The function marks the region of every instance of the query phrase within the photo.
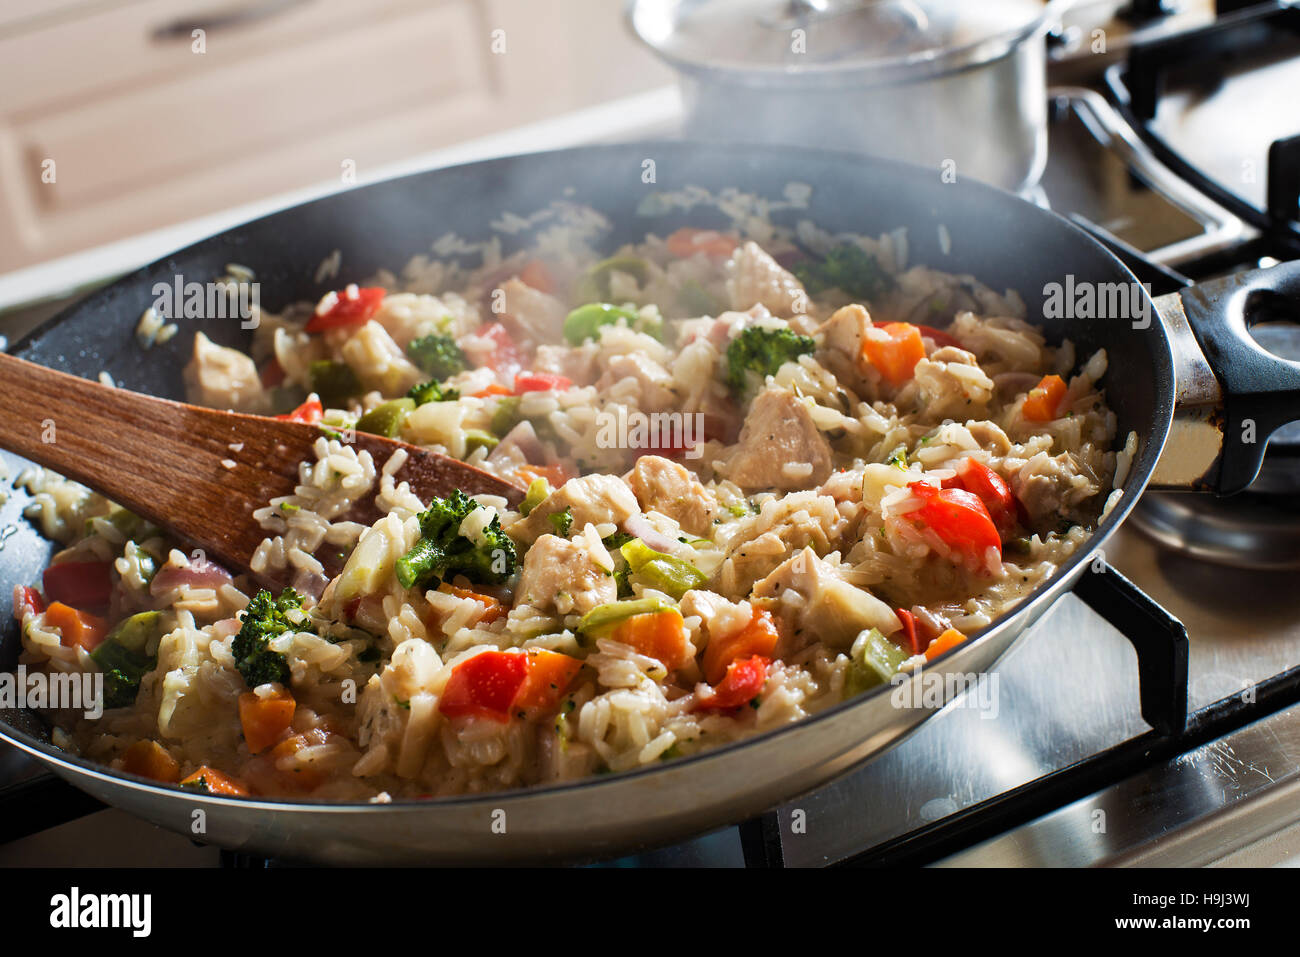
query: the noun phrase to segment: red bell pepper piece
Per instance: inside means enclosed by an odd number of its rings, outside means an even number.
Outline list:
[[[103,607],[109,604],[112,586],[111,573],[113,563],[105,562],[69,561],[49,566],[42,575],[45,594],[51,602],[62,602],[79,608],[88,607]]]
[[[526,655],[487,650],[455,666],[448,680],[439,704],[439,710],[448,717],[477,716],[503,721],[508,719],[511,705],[527,677],[527,660]]]
[[[284,381],[286,377],[286,373],[276,358],[272,358],[263,368],[260,373],[260,380],[264,388],[271,389],[281,385]]]
[[[947,332],[928,325],[918,324],[917,327],[923,336],[931,338],[935,343],[937,347],[954,347],[961,348],[960,342]]]
[[[323,417],[323,407],[319,398],[313,393],[308,399],[290,413],[274,416],[278,420],[314,425],[320,423]]]
[[[351,284],[339,292],[332,292],[323,297],[304,329],[309,333],[316,333],[335,328],[364,325],[377,311],[386,295],[386,290],[381,287],[361,287]]]
[[[27,613],[38,614],[45,610],[45,603],[37,590],[28,586],[14,585],[12,605],[14,618],[20,623]]]
[[[901,641],[895,642],[908,649],[914,655],[923,652],[929,643],[920,639],[916,620],[910,611],[901,608],[895,610],[896,614],[903,626]]]
[[[553,707],[581,667],[581,662],[566,655],[542,650],[532,650],[525,653],[485,651],[454,667],[439,703],[439,711],[449,717],[476,716],[504,722],[513,716],[530,717]]]
[[[740,707],[750,702],[760,694],[766,681],[770,659],[759,655],[733,661],[728,667],[724,678],[713,690],[712,694],[701,697],[694,707],[694,711],[725,711]]]
[[[515,395],[521,395],[528,392],[539,391],[563,391],[572,387],[572,380],[564,376],[548,373],[522,373],[515,376]]]
[[[906,514],[905,519],[922,524],[932,530],[953,550],[977,562],[982,563],[988,548],[996,548],[1001,555],[1001,539],[987,508],[978,496],[963,489],[951,488],[941,490],[925,482],[912,482],[906,487],[926,502],[920,508]]]
[[[997,472],[973,458],[966,458],[956,468],[957,476],[944,482],[944,488],[958,488],[974,494],[983,502],[998,529],[1005,529],[1016,521],[1018,514],[1018,504],[1008,484]]]
[[[701,665],[706,681],[716,684],[724,679],[731,662],[756,655],[767,658],[773,657],[780,639],[774,616],[766,609],[753,608],[750,623],[726,636],[711,636],[701,659]]]

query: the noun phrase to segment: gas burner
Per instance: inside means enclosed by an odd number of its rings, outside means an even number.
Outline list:
[[[1229,499],[1220,499],[1204,494],[1169,492],[1144,494],[1128,521],[1164,546],[1199,559],[1229,566],[1254,569],[1284,569],[1300,567],[1300,503],[1294,498],[1247,492]]]

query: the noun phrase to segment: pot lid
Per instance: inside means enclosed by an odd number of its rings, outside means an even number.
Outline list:
[[[629,17],[633,31],[664,58],[686,70],[735,73],[734,79],[751,82],[859,74],[920,73],[953,69],[996,58],[1044,26],[1054,4],[1036,0],[629,0]]]

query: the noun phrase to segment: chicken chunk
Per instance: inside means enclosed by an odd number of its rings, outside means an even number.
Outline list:
[[[841,307],[815,331],[820,341],[815,355],[819,363],[832,372],[839,380],[863,398],[875,399],[878,377],[870,365],[862,360],[863,342],[872,323],[869,313],[863,306],[855,304]]]
[[[636,497],[626,483],[616,476],[593,474],[570,480],[535,507],[527,517],[512,524],[505,530],[514,540],[528,545],[554,529],[549,517],[569,509],[572,519],[571,529],[576,533],[588,524],[612,523],[619,524],[640,511]]]
[[[504,295],[504,315],[509,317],[522,335],[534,345],[561,342],[564,322],[568,311],[562,302],[555,297],[531,287],[517,278],[510,278],[500,287]]]
[[[1101,490],[1098,477],[1091,475],[1080,457],[1066,451],[1050,457],[1046,452],[1039,452],[1028,459],[1021,468],[1010,476],[1010,483],[1017,500],[1022,504],[1033,526],[1041,530],[1050,530],[1063,521],[1081,521],[1090,517],[1083,506]]]
[[[515,600],[545,611],[552,610],[561,615],[584,614],[600,604],[616,601],[617,585],[609,571],[598,563],[583,540],[572,541],[550,534],[543,534],[526,553]]]
[[[711,531],[714,518],[718,511],[718,503],[712,494],[683,466],[660,456],[644,455],[639,458],[627,479],[644,511],[654,510],[675,519],[684,531],[704,537]]]
[[[805,548],[771,572],[767,577],[755,584],[752,594],[755,599],[772,599],[778,614],[793,627],[783,630],[783,645],[790,642],[794,647],[779,647],[777,653],[788,654],[815,639],[834,649],[847,649],[863,629],[878,628],[885,636],[899,631],[902,625],[894,611],[871,593],[844,580],[837,568],[819,557],[811,548]],[[792,600],[784,597],[790,592],[797,596]]]
[[[822,484],[831,473],[832,461],[829,442],[817,427],[806,404],[789,391],[771,387],[755,398],[746,417],[737,445],[726,466],[726,477],[747,491],[769,489],[787,491]]]
[[[744,310],[761,303],[775,316],[790,317],[806,312],[808,308],[808,296],[799,280],[776,262],[774,258],[751,240],[745,243],[736,250],[726,265],[726,290],[733,309]]]
[[[197,405],[246,412],[258,412],[265,410],[267,399],[256,366],[249,356],[238,350],[217,345],[200,332],[195,335],[192,357],[183,374],[189,400]]]
[[[915,403],[918,408],[923,408],[926,415],[934,418],[981,419],[986,416],[988,404],[993,397],[994,383],[979,366],[971,352],[949,346],[938,349],[928,357],[917,362],[913,374],[913,382],[900,391],[895,401],[902,407]]]

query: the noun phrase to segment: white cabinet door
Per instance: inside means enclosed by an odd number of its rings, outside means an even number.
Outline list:
[[[108,5],[49,4],[58,14],[0,24],[0,272],[297,188],[337,180],[347,168],[356,172],[463,140],[666,82],[669,75],[629,37],[614,0],[231,0],[224,11],[219,0],[139,0]]]

